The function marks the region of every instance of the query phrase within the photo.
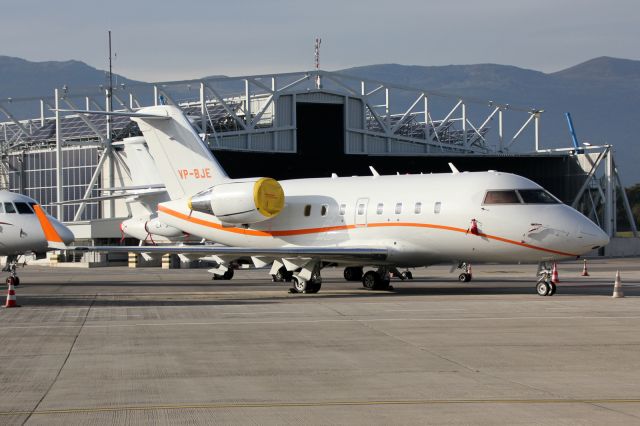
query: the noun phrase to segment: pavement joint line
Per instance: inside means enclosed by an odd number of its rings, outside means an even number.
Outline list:
[[[610,319],[620,320],[629,319],[640,319],[640,316],[634,316],[534,316],[512,317],[488,317],[482,318],[478,317],[458,318],[373,318],[369,319],[361,318],[322,319],[308,320],[297,319],[295,324],[304,323],[338,323],[342,322],[346,323],[353,322],[408,322],[413,321],[420,322],[435,321],[433,322],[454,321],[474,321],[533,320],[587,320],[591,319],[595,320]],[[257,324],[270,325],[291,324],[290,320],[264,321],[255,320],[257,321],[242,321],[238,322],[224,321],[190,322],[143,323],[127,324],[109,324],[101,325],[97,324],[55,325],[29,326],[3,326],[2,330],[11,329],[39,329],[62,328],[74,328],[81,327],[85,328],[150,327],[188,326],[235,325],[253,325]]]
[[[625,398],[581,399],[575,399],[430,399],[408,400],[361,400],[345,401],[293,402],[215,403],[193,404],[168,404],[125,406],[77,408],[45,409],[32,412],[24,410],[18,411],[0,411],[0,416],[10,416],[30,414],[36,415],[112,412],[135,411],[206,409],[228,409],[261,408],[313,407],[348,406],[404,405],[437,405],[480,404],[484,405],[493,404],[536,405],[565,404],[640,404],[640,398]]]

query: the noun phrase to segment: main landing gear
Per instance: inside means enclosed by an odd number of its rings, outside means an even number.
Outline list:
[[[310,279],[307,280],[299,275],[292,276],[292,280],[293,286],[290,292],[295,293],[318,293],[321,288],[322,280],[319,271],[312,274]]]
[[[17,277],[18,256],[14,255],[8,255],[7,258],[6,263],[2,271],[5,272],[9,272],[10,276],[5,280],[7,285],[13,284],[11,285],[17,286],[20,284],[20,280],[18,276]]]
[[[361,267],[346,267],[344,270],[343,275],[346,281],[358,281],[362,280],[364,274],[363,272],[363,268]]]
[[[385,267],[381,267],[376,271],[368,271],[363,275],[362,279],[363,287],[367,289],[374,290],[392,290],[393,288],[390,284],[390,268]]]
[[[536,285],[536,292],[541,296],[553,296],[556,291],[556,284],[552,280],[552,271],[551,266],[547,263],[540,263],[538,270],[538,279]]]
[[[272,281],[275,282],[291,282],[293,278],[293,272],[291,271],[287,271],[286,267],[282,266],[272,275]]]
[[[458,265],[458,269],[461,269],[465,272],[463,272],[458,276],[458,280],[465,283],[470,281],[472,280],[471,267],[469,263],[465,262],[460,262]]]
[[[230,280],[233,278],[234,274],[234,270],[233,268],[229,268],[221,275],[213,275],[213,280]]]

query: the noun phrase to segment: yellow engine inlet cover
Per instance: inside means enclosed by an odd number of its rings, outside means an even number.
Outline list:
[[[272,217],[280,213],[284,206],[284,192],[279,182],[271,178],[260,178],[254,185],[254,202],[257,209],[260,213],[267,217]]]

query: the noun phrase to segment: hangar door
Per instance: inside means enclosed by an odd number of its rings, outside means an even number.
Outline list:
[[[340,104],[318,103],[307,103],[297,102],[296,107],[297,135],[297,152],[304,157],[311,157],[316,160],[324,159],[328,161],[336,159],[335,155],[344,156],[344,106]]]

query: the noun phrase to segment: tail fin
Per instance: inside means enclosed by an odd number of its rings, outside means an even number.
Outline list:
[[[54,249],[65,249],[66,245],[61,237],[58,233],[53,225],[49,220],[46,214],[42,209],[40,205],[36,204],[33,207],[34,211],[44,233],[46,239],[48,243],[49,248]]]
[[[161,105],[141,109],[138,115],[131,118],[137,123],[145,138],[150,152],[154,159],[161,178],[172,200],[193,195],[227,179],[227,175],[196,132],[187,118],[179,108],[169,105]],[[151,114],[146,117],[140,116],[144,114]]]

